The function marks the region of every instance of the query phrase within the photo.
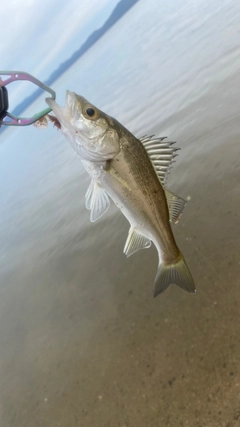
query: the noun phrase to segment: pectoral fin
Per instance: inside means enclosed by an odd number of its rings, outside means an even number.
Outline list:
[[[133,228],[131,227],[129,231],[128,237],[125,244],[123,252],[127,255],[127,257],[131,256],[134,253],[141,249],[149,248],[151,245],[151,240],[150,240],[143,235],[138,232]]]
[[[91,223],[92,222],[94,222],[99,218],[106,212],[110,205],[110,201],[108,195],[101,185],[97,181],[93,180],[92,180],[88,189],[86,193],[85,200],[85,205],[87,209],[91,211],[90,216]]]

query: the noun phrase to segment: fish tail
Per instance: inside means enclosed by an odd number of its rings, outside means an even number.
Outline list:
[[[154,284],[153,291],[153,296],[155,297],[163,292],[167,289],[170,284],[174,284],[177,285],[186,291],[190,293],[196,293],[196,289],[195,286],[194,281],[191,274],[181,253],[179,258],[178,258],[177,262],[170,264],[163,264],[165,263],[160,264],[157,273]]]

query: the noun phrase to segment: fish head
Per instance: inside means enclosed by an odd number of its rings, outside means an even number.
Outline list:
[[[114,125],[113,119],[111,118],[85,99],[85,98],[67,90],[66,95],[66,102],[65,107],[62,107],[56,103],[53,99],[47,97],[46,101],[59,121],[61,126],[61,131],[69,141],[79,156],[86,160],[95,161],[102,161],[112,159],[119,154],[120,148],[120,140],[118,132]]]

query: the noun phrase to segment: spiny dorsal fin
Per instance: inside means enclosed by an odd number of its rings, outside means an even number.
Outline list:
[[[176,153],[179,149],[172,146],[176,142],[169,141],[165,141],[166,137],[155,138],[155,135],[148,136],[144,136],[139,138],[147,152],[157,174],[162,185],[166,184],[166,178],[168,174],[174,159],[177,155]]]
[[[171,192],[165,188],[164,188],[167,201],[168,204],[170,221],[174,222],[175,224],[179,222],[181,215],[185,206],[187,202],[183,199]]]
[[[106,192],[98,182],[94,180],[92,180],[86,193],[85,198],[85,205],[87,209],[91,211],[90,216],[91,223],[92,222],[94,222],[99,218],[106,212],[110,205],[110,203],[108,195]]]
[[[149,248],[151,245],[151,240],[150,240],[143,235],[138,232],[133,228],[131,227],[128,234],[128,237],[125,244],[123,252],[127,255],[127,257],[131,256],[134,253],[141,249]]]

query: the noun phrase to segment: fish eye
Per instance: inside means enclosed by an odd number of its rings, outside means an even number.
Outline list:
[[[89,117],[93,117],[95,114],[95,110],[93,108],[89,107],[86,109],[86,112]]]
[[[91,105],[87,104],[89,105],[85,105],[85,107],[83,109],[83,114],[86,118],[90,120],[94,120],[94,121],[98,119],[99,117],[99,110],[90,104]]]

